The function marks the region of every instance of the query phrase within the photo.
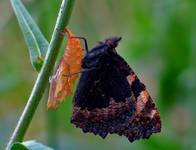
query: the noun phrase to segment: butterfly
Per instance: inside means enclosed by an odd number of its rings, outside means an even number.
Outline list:
[[[156,107],[145,86],[138,78],[134,72],[125,60],[117,53],[116,49],[121,39],[120,37],[112,37],[100,43],[89,51],[86,54],[82,60],[81,65],[82,69],[87,71],[82,72],[77,87],[74,97],[73,102],[73,110],[71,119],[71,123],[75,125],[76,127],[81,128],[84,133],[93,133],[100,136],[104,138],[109,134],[117,134],[121,136],[126,136],[130,142],[132,142],[138,139],[148,139],[152,133],[157,133],[161,131],[161,122],[160,115]]]

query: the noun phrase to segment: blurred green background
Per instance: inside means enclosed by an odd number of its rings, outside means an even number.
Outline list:
[[[113,35],[122,36],[123,39],[117,50],[129,63],[138,76],[146,85],[160,111],[162,119],[162,132],[151,136],[150,140],[140,140],[130,144],[125,137],[121,137],[114,135],[110,135],[104,140],[97,136],[89,134],[83,134],[80,129],[77,129],[69,122],[72,109],[71,102],[71,97],[66,99],[56,112],[46,110],[47,93],[41,102],[28,131],[25,140],[33,139],[55,148],[63,150],[101,150],[126,150],[130,149],[139,150],[196,150],[196,71],[196,0],[121,0],[76,0],[69,26],[73,32],[79,36],[83,36],[88,39],[89,47],[93,47],[97,42]],[[0,149],[4,148],[11,134],[31,92],[37,73],[33,70],[29,60],[28,52],[21,32],[18,23],[8,0],[0,0]],[[46,37],[50,40],[60,4],[61,0],[24,0],[25,4]]]

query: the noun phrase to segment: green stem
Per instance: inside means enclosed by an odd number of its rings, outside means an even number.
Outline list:
[[[58,116],[57,112],[53,109],[52,109],[48,111],[46,115],[48,116],[46,116],[47,118],[47,145],[50,146],[56,150],[59,149],[58,145],[59,147],[58,132],[58,126],[59,128],[58,124],[59,126],[58,122],[59,124],[58,120]]]
[[[48,112],[46,109],[46,122],[47,140],[46,138],[47,142],[47,145],[55,149],[55,150],[59,149],[58,131],[59,124],[58,113],[57,111],[53,109],[49,109]],[[47,99],[48,98],[49,88],[47,88],[47,94],[43,95],[45,96],[43,97]],[[47,100],[45,104],[44,102],[45,106],[47,104]]]
[[[12,135],[8,143],[6,150],[9,150],[10,146],[15,142],[22,142],[22,141],[27,130],[36,110],[49,81],[49,77],[52,71],[62,42],[63,38],[63,37],[59,31],[63,31],[64,27],[67,26],[69,19],[70,18],[73,6],[75,0],[63,0],[60,8],[57,20],[53,34],[49,46],[44,63],[35,83],[32,91],[28,101],[20,118]]]

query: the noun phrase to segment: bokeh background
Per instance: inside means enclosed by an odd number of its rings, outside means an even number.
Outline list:
[[[71,103],[72,97],[67,98],[60,107],[58,111],[46,111],[47,92],[41,102],[25,138],[26,140],[33,139],[60,150],[88,150],[92,149],[97,150],[126,150],[130,149],[139,150],[196,150],[196,55],[196,0],[190,0],[106,0],[76,0],[73,13],[70,22],[69,27],[73,32],[79,36],[83,36],[88,39],[89,47],[93,47],[97,42],[114,35],[124,37],[118,48],[118,52],[127,60],[140,79],[145,83],[155,102],[160,111],[162,119],[162,132],[151,136],[150,140],[140,140],[130,144],[125,137],[121,137],[114,135],[110,135],[104,140],[97,136],[89,134],[83,134],[80,129],[76,129],[70,122],[70,116],[72,109]],[[33,70],[29,60],[29,55],[21,32],[18,23],[8,0],[0,0],[0,150],[5,146],[25,105],[37,76],[37,72]],[[61,0],[25,0],[24,3],[48,40],[50,39],[56,19]]]

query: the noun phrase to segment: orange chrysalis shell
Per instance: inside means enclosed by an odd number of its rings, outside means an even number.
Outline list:
[[[52,108],[57,109],[59,105],[62,101],[64,97],[69,96],[72,94],[72,90],[74,82],[78,77],[78,74],[81,70],[81,63],[83,55],[82,48],[81,44],[80,39],[76,38],[72,38],[76,36],[69,30],[67,29],[63,30],[67,33],[67,37],[68,39],[64,54],[60,61],[56,71],[52,77],[51,76],[50,84],[50,88],[49,97],[48,101],[47,106],[48,109]]]

